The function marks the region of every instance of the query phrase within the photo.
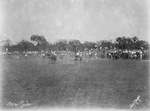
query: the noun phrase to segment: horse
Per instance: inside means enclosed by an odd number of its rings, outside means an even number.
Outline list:
[[[140,60],[141,54],[140,56],[140,52],[135,52],[131,54],[130,55],[130,60]]]
[[[53,54],[50,56],[49,55],[49,59],[53,62],[51,63],[55,63],[57,59],[57,56]]]
[[[74,61],[77,62],[75,61],[80,61],[80,64],[82,60],[82,56],[79,56],[75,55]]]
[[[74,60],[75,62],[78,61],[81,63],[82,59],[82,53],[76,53],[75,56]]]
[[[57,56],[53,54],[47,53],[46,53],[44,58],[47,57],[50,61],[51,59],[52,63],[55,63],[57,59]]]

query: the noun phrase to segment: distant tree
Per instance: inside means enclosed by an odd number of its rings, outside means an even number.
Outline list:
[[[116,47],[120,49],[123,49],[123,42],[124,44],[123,39],[122,37],[118,37],[117,39],[116,37]]]
[[[10,39],[5,39],[7,40],[3,40],[3,41],[6,46],[10,46],[12,42]]]
[[[35,49],[35,45],[34,47],[33,43],[30,42],[25,40],[20,41],[18,44],[16,44],[14,48],[18,50],[17,51],[21,52],[26,51],[24,52],[30,51],[34,51]]]
[[[98,49],[100,49],[100,47],[103,48],[107,47],[109,49],[114,48],[114,43],[113,45],[112,41],[102,40],[101,41],[97,41]]]
[[[80,41],[75,39],[74,40],[70,40],[68,43],[68,46],[69,50],[73,51],[74,52],[75,52],[82,49],[82,45]]]
[[[135,45],[136,47],[136,49],[141,49],[148,50],[149,49],[149,45],[148,42],[147,42],[143,40],[138,40]]]
[[[133,37],[132,38],[132,39],[134,43],[140,40],[137,38],[139,37],[135,36]]]
[[[128,50],[132,50],[133,48],[133,42],[131,38],[129,37],[127,37],[126,40],[126,47]]]
[[[59,40],[56,42],[56,44],[57,50],[64,51],[68,50],[67,49],[67,40],[63,39]]]
[[[43,50],[47,50],[49,46],[49,44],[45,38],[43,37],[45,36],[33,35],[32,35],[30,39],[32,41],[36,42],[36,47],[38,47],[39,51]]]
[[[93,49],[97,48],[94,46],[98,45],[94,42],[91,42],[85,41],[83,44],[84,49],[88,49],[88,50]]]
[[[10,51],[10,48],[12,44],[12,41],[9,39],[7,39],[5,40],[0,41],[4,44],[3,45],[2,50],[4,51],[8,50],[6,51]]]
[[[131,38],[132,40],[132,49],[138,49],[139,45],[138,47],[139,41],[139,40],[137,36],[135,36]]]
[[[30,39],[32,41],[38,42],[36,43],[39,44],[43,44],[41,43],[46,42],[46,38],[45,40],[44,36],[34,35],[32,35]]]
[[[141,40],[139,40],[137,36],[131,37],[133,38],[122,36],[124,37],[120,37],[116,38],[115,45],[118,49],[126,50],[125,49],[131,50],[138,49],[143,49],[148,50],[149,47],[148,42]]]
[[[124,36],[122,37],[120,37],[116,38],[116,44],[115,44],[117,48],[123,50],[132,48],[130,47],[129,46],[130,43],[130,46],[134,45],[132,44],[132,40],[129,39],[131,38]]]

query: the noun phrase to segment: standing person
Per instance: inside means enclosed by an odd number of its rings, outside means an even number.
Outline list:
[[[25,54],[25,59],[27,59],[27,51]]]
[[[76,56],[77,56],[81,55],[79,53],[79,51],[77,51]]]
[[[142,55],[143,55],[142,51],[140,51],[140,60],[142,60]]]
[[[89,51],[89,58],[93,57],[92,56],[92,53],[90,49]]]
[[[95,52],[95,57],[97,60],[97,52]]]

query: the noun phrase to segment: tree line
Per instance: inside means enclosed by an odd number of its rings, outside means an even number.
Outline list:
[[[7,48],[7,51],[12,52],[16,51],[20,52],[35,51],[48,51],[52,50],[65,51],[67,50],[75,52],[75,51],[79,50],[83,51],[84,50],[96,49],[100,50],[105,49],[113,49],[128,50],[132,50],[136,49],[141,50],[148,50],[149,48],[149,44],[147,41],[141,40],[136,36],[132,37],[127,37],[125,36],[121,37],[117,37],[113,43],[111,40],[103,40],[95,42],[92,42],[86,41],[82,43],[78,40],[76,39],[70,40],[62,39],[55,41],[57,42],[52,43],[48,42],[45,38],[44,36],[38,35],[33,35],[30,37],[30,41],[24,40],[22,40],[15,44],[12,44],[11,40],[7,39],[6,41],[5,39],[5,43],[2,49],[4,50],[2,51],[6,51]]]

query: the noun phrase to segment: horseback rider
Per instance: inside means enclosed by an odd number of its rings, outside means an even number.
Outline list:
[[[79,50],[76,54],[76,56],[80,56]]]
[[[81,63],[82,57],[82,53],[79,49],[75,55],[75,61],[79,60]]]

